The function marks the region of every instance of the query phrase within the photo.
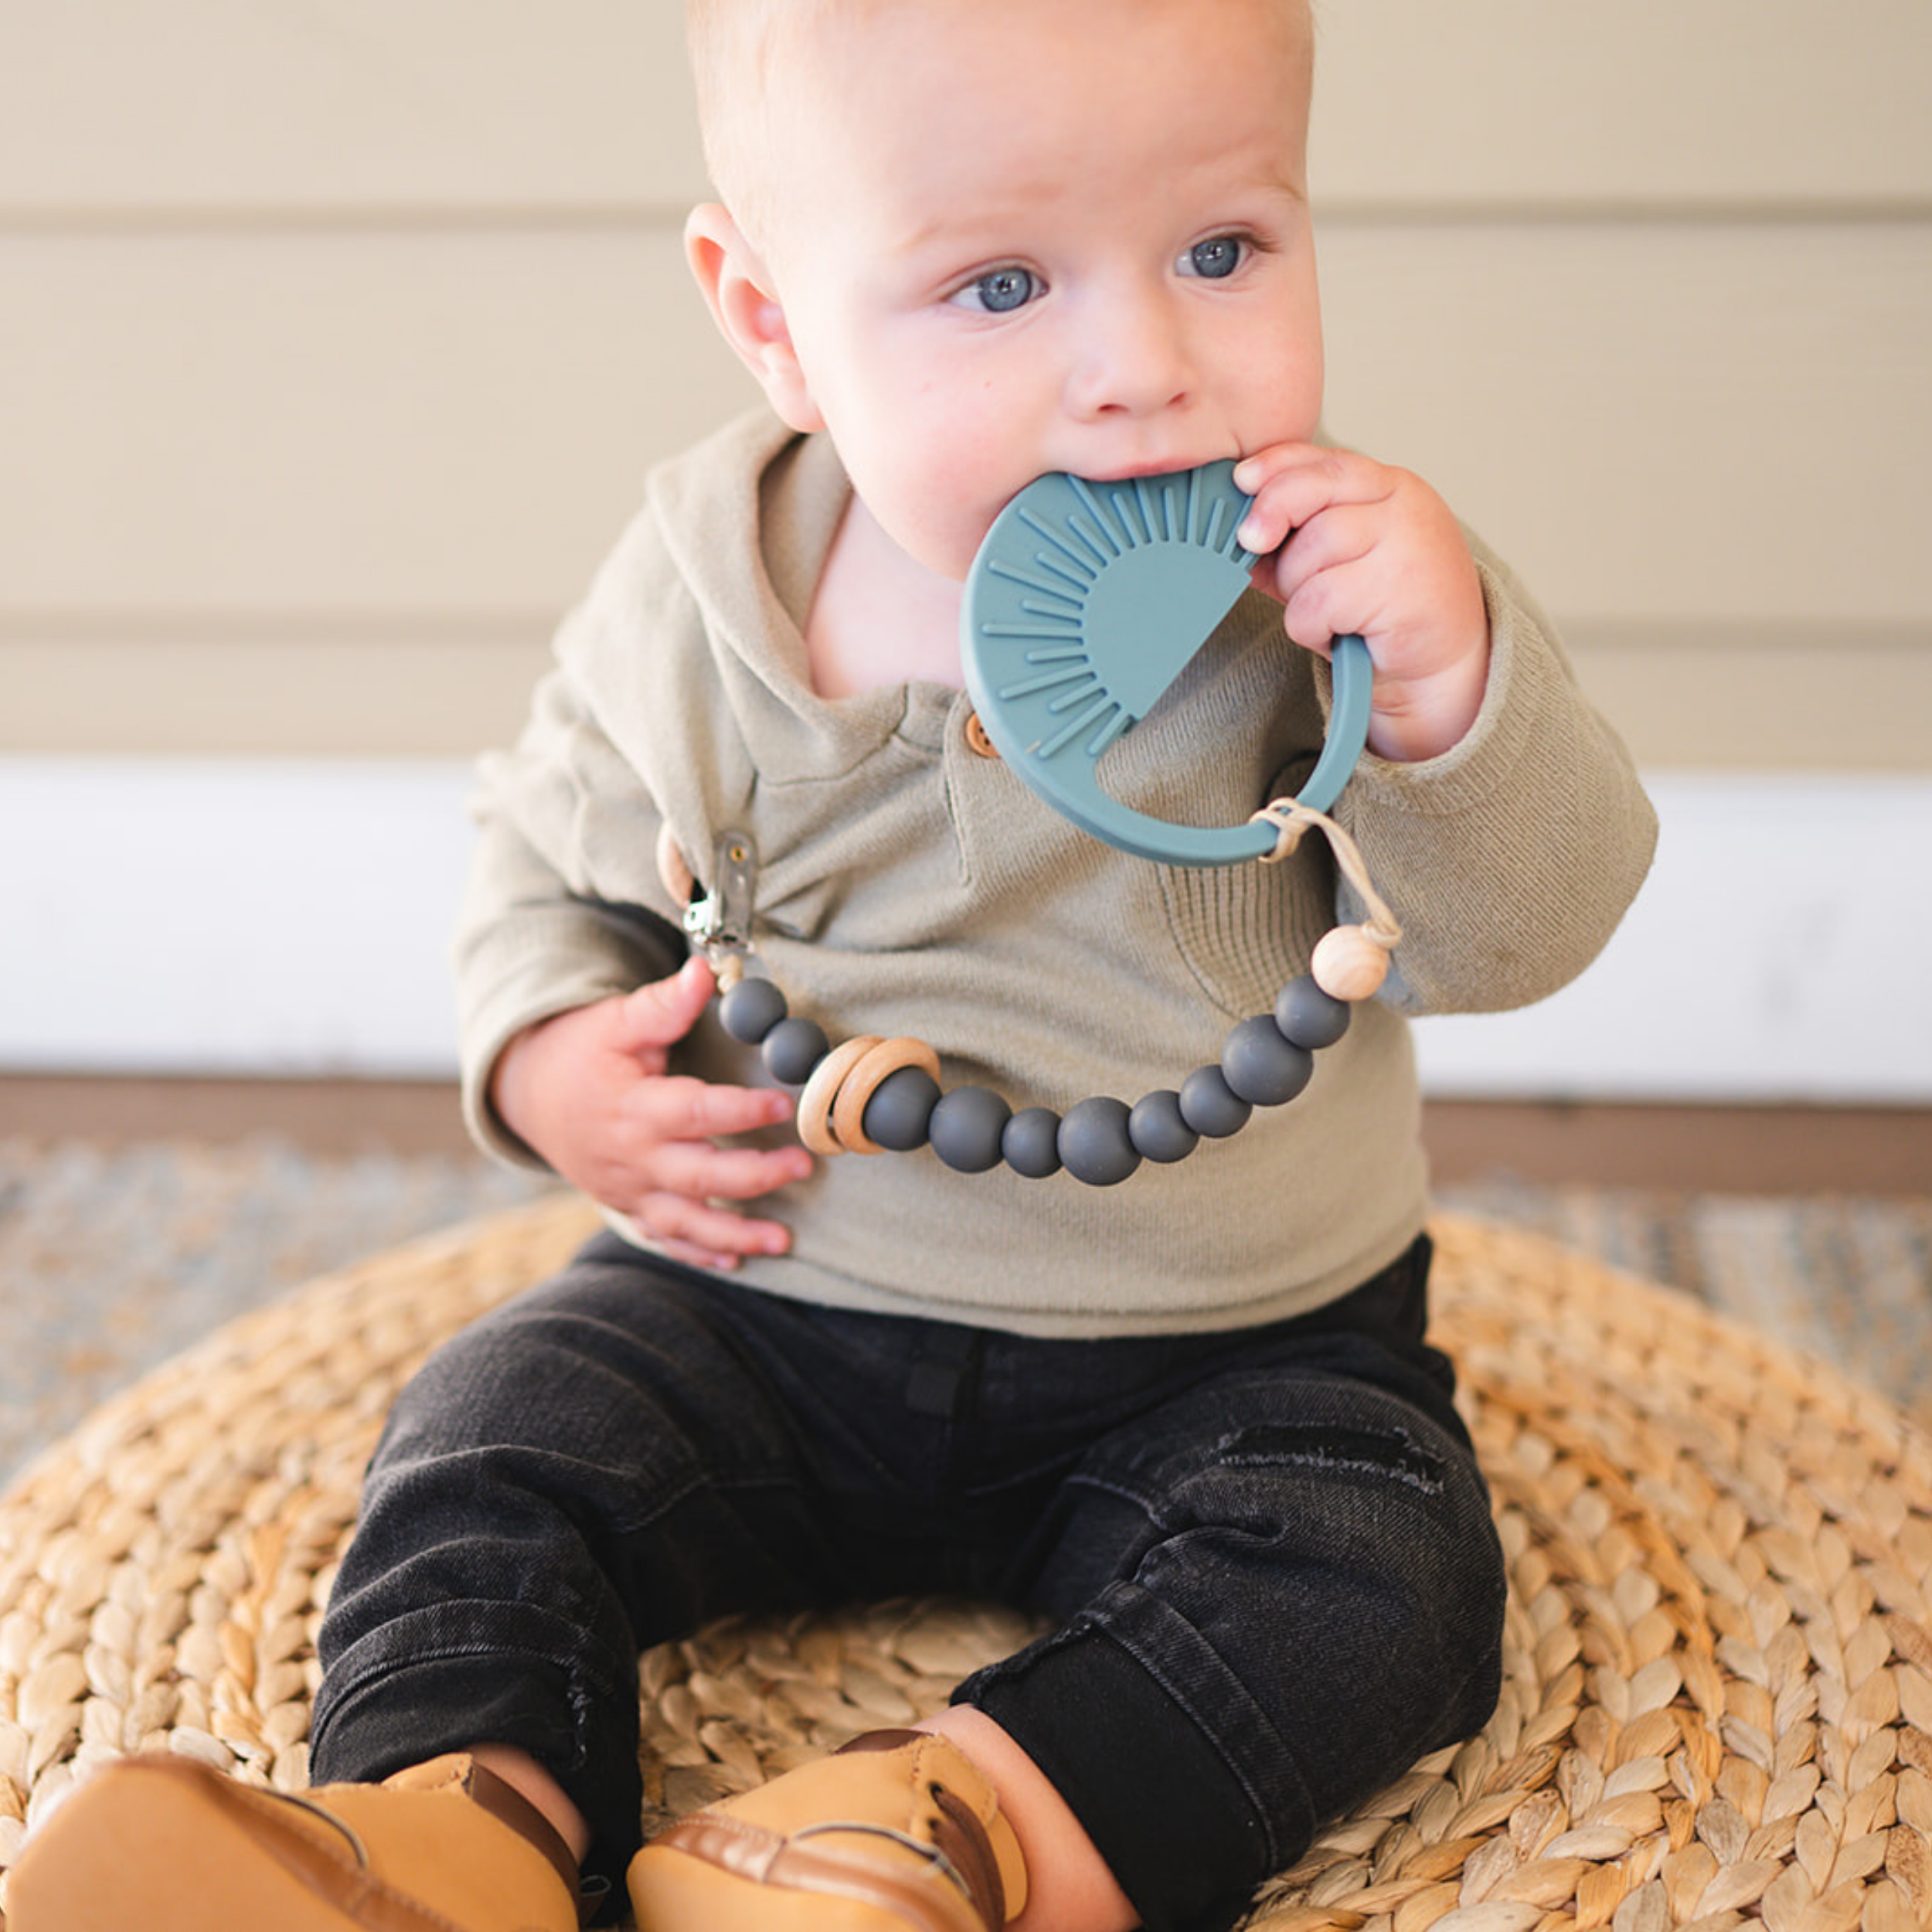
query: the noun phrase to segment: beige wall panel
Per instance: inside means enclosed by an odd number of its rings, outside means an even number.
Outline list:
[[[1926,540],[1925,452],[1932,447],[1932,224],[1629,224],[1328,225],[1321,240],[1329,352],[1328,427],[1337,438],[1423,473],[1515,563],[1566,621],[1799,621],[1913,626],[1932,649],[1932,543]]]
[[[532,689],[549,662],[549,624],[534,619],[524,635],[436,638],[376,635],[204,640],[79,638],[0,640],[0,753],[208,757],[463,757],[511,740],[524,722]]]
[[[31,461],[0,468],[0,615],[247,613],[528,615],[570,596],[634,500],[642,468],[750,399],[750,385],[712,333],[668,233],[588,230],[549,235],[175,236],[129,241],[15,236],[0,242],[0,411]],[[1323,239],[1335,434],[1430,476],[1569,619],[1824,620],[1885,624],[1932,620],[1932,546],[1924,540],[1923,452],[1932,445],[1932,226],[1399,227],[1330,226]]]
[[[0,754],[465,757],[514,736],[547,661],[547,628],[523,638],[354,637],[157,643],[148,639],[0,640]],[[1680,627],[1654,637],[1601,637],[1586,627],[1570,638],[1579,677],[1648,770],[1923,772],[1932,703],[1932,653],[1883,639],[1748,638]]]
[[[676,0],[329,0],[301,6],[248,0],[21,0],[0,9],[0,209],[293,211],[634,206],[648,196],[681,201],[702,182]]]
[[[702,189],[675,0],[335,0],[299,7],[249,0],[21,0],[0,10],[0,210],[369,210],[679,204]],[[1922,0],[1632,0],[1614,9],[1573,0],[1318,0],[1323,47],[1315,179],[1325,198],[1392,205],[1914,202],[1932,197],[1925,81],[1932,68],[1932,9]]]
[[[32,460],[0,467],[0,638],[12,643],[0,698],[0,748],[452,751],[498,734],[537,646],[634,503],[643,467],[748,400],[750,386],[711,335],[668,234],[592,228],[551,235],[11,237],[0,244],[0,408]],[[1825,763],[1859,750],[1855,722],[1814,728],[1804,703],[1740,709],[1733,663],[1749,676],[1761,645],[1803,657],[1823,642],[1897,665],[1900,692],[1932,658],[1932,590],[1920,471],[1932,412],[1918,345],[1932,337],[1932,280],[1923,231],[1907,225],[1402,228],[1332,226],[1325,239],[1335,432],[1429,474],[1519,564],[1593,662],[1697,652],[1699,675],[1671,682],[1631,670],[1622,688],[1659,707],[1655,724],[1618,697],[1613,707],[1641,749],[1700,745],[1719,763]],[[445,719],[445,680],[474,645],[477,682]],[[380,667],[393,650],[399,685],[386,693]]]
[[[1932,197],[1932,116],[1927,114],[1927,77],[1932,74],[1932,6],[1914,0],[1634,0],[1614,6],[1573,0],[1315,0],[1321,29],[1314,179],[1318,197],[1415,205],[1596,203],[1671,206],[1737,202],[1808,206],[1865,202],[1925,206]]]
[[[1600,634],[1581,626],[1569,638],[1580,682],[1628,743],[1645,770],[1925,774],[1928,769],[1927,728],[1932,719],[1932,649],[1906,648],[1901,639],[1884,636],[1743,635],[1677,628],[1644,638]]]
[[[22,614],[383,613],[389,621],[425,613],[543,613],[576,592],[636,501],[644,468],[753,399],[749,381],[716,336],[668,230],[589,227],[542,234],[486,232],[0,238],[0,418],[29,460],[0,467],[0,628]]]

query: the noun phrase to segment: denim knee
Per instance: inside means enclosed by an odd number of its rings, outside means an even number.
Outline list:
[[[1152,1932],[1217,1932],[1237,1919],[1260,1880],[1298,1858],[1319,1825],[1369,1795],[1429,1750],[1471,1733],[1488,1718],[1499,1689],[1504,1571],[1482,1479],[1461,1432],[1385,1390],[1321,1377],[1291,1375],[1197,1392],[1153,1435],[1093,1459],[1076,1481],[1087,1491],[1086,1521],[1071,1524],[1059,1562],[1075,1567],[1112,1544],[1115,1570],[1060,1631],[962,1685],[961,1694],[1012,1731],[1067,1797]]]
[[[1426,1752],[1470,1734],[1489,1717],[1499,1690],[1505,1573],[1485,1483],[1468,1449],[1426,1417],[1380,1392],[1309,1394],[1294,1420],[1247,1422],[1220,1442],[1216,1457],[1180,1485],[1167,1505],[1177,1531],[1143,1563],[1138,1582],[1241,1662],[1242,1678],[1288,1750],[1317,1824],[1356,1804]],[[1298,1856],[1302,1843],[1277,1848]]]
[[[576,1499],[558,1479],[565,1461],[535,1444],[529,1418],[554,1392],[543,1388],[547,1350],[532,1334],[543,1325],[532,1304],[472,1326],[432,1357],[396,1402],[365,1482],[360,1519],[325,1612],[318,1644],[325,1671],[314,1716],[311,1770],[322,1781],[372,1780],[444,1752],[492,1742],[526,1750],[558,1777],[593,1825],[599,1876],[617,1876],[638,1838],[642,1792],[635,1746],[635,1642],[628,1620],[577,1528]]]
[[[788,1597],[794,1581],[777,1559],[790,1546],[736,1502],[782,1492],[773,1465],[785,1453],[781,1427],[766,1417],[716,1315],[716,1291],[608,1242],[594,1242],[563,1276],[486,1316],[433,1355],[396,1402],[367,1475],[359,1524],[344,1560],[319,1635],[325,1675],[315,1711],[314,1762],[323,1776],[370,1779],[440,1752],[488,1740],[526,1750],[556,1775],[593,1825],[601,1858],[619,1874],[639,1835],[636,1662],[640,1647],[692,1628],[720,1595],[729,1602]]]

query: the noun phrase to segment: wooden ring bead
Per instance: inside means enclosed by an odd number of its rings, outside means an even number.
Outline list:
[[[803,1144],[815,1155],[829,1157],[848,1151],[858,1151],[839,1135],[833,1110],[848,1074],[875,1048],[883,1043],[879,1036],[859,1036],[845,1040],[827,1053],[814,1069],[802,1091],[797,1107],[797,1128]]]
[[[864,1110],[879,1087],[892,1074],[908,1066],[921,1067],[937,1083],[941,1075],[937,1053],[929,1044],[912,1037],[899,1037],[889,1039],[872,1039],[869,1049],[845,1077],[838,1091],[833,1115],[833,1131],[843,1148],[855,1153],[874,1154],[886,1151],[865,1132],[862,1124]]]

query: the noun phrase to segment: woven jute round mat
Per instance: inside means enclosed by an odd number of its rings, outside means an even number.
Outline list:
[[[1896,1932],[1932,1924],[1932,1443],[1875,1396],[1689,1301],[1520,1233],[1444,1218],[1434,1294],[1438,1332],[1460,1360],[1468,1413],[1493,1488],[1512,1581],[1502,1704],[1480,1736],[1426,1760],[1264,1888],[1257,1923],[1274,1932],[1328,1927],[1393,1932],[1532,1932],[1764,1922],[1777,1932]],[[384,1254],[231,1325],[104,1406],[0,1498],[0,1866],[39,1812],[95,1762],[139,1749],[191,1753],[255,1783],[303,1785],[318,1618],[354,1515],[361,1471],[393,1393],[437,1341],[560,1264],[590,1226],[580,1205],[549,1201]],[[732,1621],[645,1655],[641,1673],[648,1802],[672,1814],[764,1778],[860,1730],[938,1709],[959,1677],[1029,1636],[1026,1619],[976,1603],[909,1601],[788,1621]]]

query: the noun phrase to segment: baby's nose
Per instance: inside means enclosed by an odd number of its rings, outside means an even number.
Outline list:
[[[1070,408],[1081,417],[1154,413],[1186,401],[1194,380],[1185,328],[1169,305],[1155,298],[1110,303],[1084,320],[1077,337],[1077,353],[1067,388]]]

